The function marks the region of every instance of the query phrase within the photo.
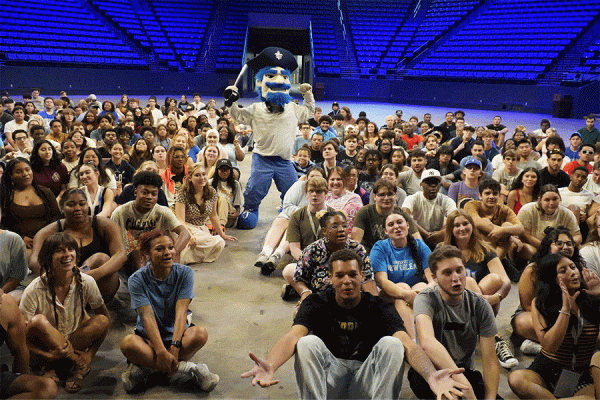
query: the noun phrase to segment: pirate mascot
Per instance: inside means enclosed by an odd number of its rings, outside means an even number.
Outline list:
[[[265,49],[257,56],[246,63],[255,73],[257,90],[261,101],[244,108],[238,107],[239,94],[236,85],[227,87],[224,94],[226,106],[230,107],[230,111],[237,123],[252,125],[254,148],[250,176],[244,192],[244,210],[238,218],[238,229],[253,229],[257,225],[259,205],[268,192],[273,178],[282,198],[290,187],[297,179],[297,175],[291,161],[293,144],[297,134],[299,123],[304,122],[314,114],[315,103],[311,85],[302,83],[299,89],[304,99],[303,105],[294,104],[289,93],[291,86],[291,74],[298,66],[294,56],[287,50],[276,47],[270,47]],[[245,72],[246,65],[240,75]]]

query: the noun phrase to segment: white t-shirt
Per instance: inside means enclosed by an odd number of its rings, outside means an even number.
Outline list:
[[[407,196],[401,208],[406,208],[414,219],[416,223],[429,232],[437,231],[443,228],[445,219],[450,212],[456,210],[456,206],[453,200],[444,194],[438,193],[437,197],[433,200],[427,200],[421,191],[417,193]]]
[[[594,197],[593,193],[583,189],[579,192],[573,192],[568,189],[568,187],[563,187],[558,189],[561,197],[561,206],[567,207],[573,205],[579,206],[581,214],[585,214],[587,208],[592,202]]]
[[[28,132],[28,122],[26,121],[22,122],[24,123],[18,124],[16,122],[16,120],[12,120],[8,122],[7,122],[5,126],[4,127],[4,131],[7,136],[16,130],[20,129],[25,131]]]
[[[589,174],[587,180],[586,184],[583,187],[583,189],[588,191],[592,193],[596,196],[600,194],[600,184],[598,184],[593,181],[593,174]]]

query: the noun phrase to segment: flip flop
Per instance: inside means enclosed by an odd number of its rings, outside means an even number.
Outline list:
[[[75,373],[65,382],[65,390],[69,393],[75,393],[82,389],[82,382],[85,377],[90,371],[89,365],[85,365],[82,369],[76,369]]]

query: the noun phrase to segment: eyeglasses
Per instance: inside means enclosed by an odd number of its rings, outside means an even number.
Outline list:
[[[377,193],[376,196],[381,197],[395,197],[396,195],[396,193],[390,192],[387,192],[383,193]]]
[[[559,248],[565,247],[574,247],[574,242],[570,241],[556,241],[552,243],[556,246]]]

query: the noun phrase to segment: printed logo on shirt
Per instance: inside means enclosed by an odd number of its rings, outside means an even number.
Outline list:
[[[60,180],[60,174],[58,172],[54,172],[51,177],[51,179],[55,182],[59,182]]]

